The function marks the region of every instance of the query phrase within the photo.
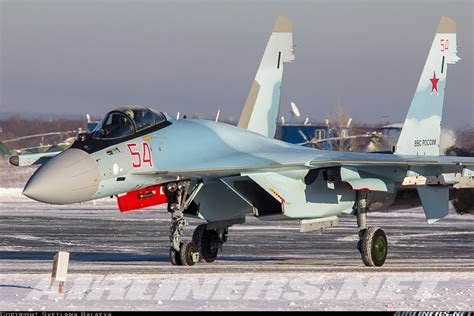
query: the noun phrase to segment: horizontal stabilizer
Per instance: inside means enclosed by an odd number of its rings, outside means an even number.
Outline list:
[[[444,217],[448,215],[449,209],[449,187],[445,186],[441,187],[429,186],[417,186],[417,190],[427,219],[429,224],[433,223]]]

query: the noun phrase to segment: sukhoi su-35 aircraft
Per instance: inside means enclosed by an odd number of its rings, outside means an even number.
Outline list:
[[[397,145],[392,154],[339,152],[323,151],[291,144],[274,139],[279,108],[281,80],[284,66],[294,59],[293,48],[292,23],[287,17],[278,17],[251,87],[237,126],[206,120],[184,119],[176,120],[160,112],[137,106],[128,106],[109,112],[91,134],[80,134],[72,146],[40,167],[29,180],[22,194],[38,201],[53,204],[66,204],[86,201],[111,196],[117,196],[120,210],[125,211],[166,203],[171,216],[170,235],[170,259],[173,265],[191,265],[199,261],[213,262],[228,236],[228,228],[232,225],[244,223],[246,214],[252,214],[262,220],[300,220],[302,231],[317,230],[334,225],[339,216],[349,214],[356,215],[360,240],[357,245],[366,266],[382,266],[387,257],[387,239],[382,228],[367,226],[367,203],[377,197],[375,193],[392,196],[405,189],[416,191],[429,223],[435,222],[448,214],[448,201],[452,192],[474,188],[474,158],[439,156],[440,128],[448,65],[458,62],[455,22],[445,16],[441,19]],[[197,217],[207,222],[196,227],[191,241],[183,242],[181,237],[186,223],[185,216]],[[396,198],[391,207],[398,206]]]

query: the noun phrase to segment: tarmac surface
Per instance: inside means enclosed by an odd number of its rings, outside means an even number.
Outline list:
[[[199,273],[214,273],[248,271],[269,272],[277,270],[282,272],[301,271],[364,271],[368,269],[387,271],[435,272],[439,271],[454,272],[460,270],[474,272],[474,218],[469,215],[452,214],[440,222],[430,225],[426,223],[422,209],[387,212],[368,213],[369,225],[383,227],[389,242],[389,254],[385,265],[380,268],[368,268],[364,266],[356,249],[357,239],[357,227],[354,215],[341,217],[338,226],[330,228],[323,232],[299,233],[299,222],[265,222],[248,215],[246,224],[230,227],[228,241],[215,264],[198,264],[192,268],[170,266],[168,255],[169,249],[169,231],[170,215],[162,208],[122,213],[118,211],[114,200],[100,200],[95,205],[91,202],[66,206],[51,206],[35,202],[20,196],[20,190],[10,189],[10,199],[0,194],[0,230],[2,234],[0,242],[0,272],[27,273],[40,273],[50,271],[50,262],[56,251],[65,250],[71,253],[70,271],[93,273],[112,269],[116,273],[179,273],[183,270]],[[191,239],[193,228],[202,221],[190,218],[184,239]]]
[[[436,310],[440,309],[473,310],[474,266],[474,215],[456,215],[453,210],[448,217],[432,225],[427,225],[422,208],[398,211],[368,213],[369,226],[382,226],[390,244],[387,260],[383,267],[368,268],[363,265],[356,247],[358,236],[355,216],[341,216],[338,225],[321,232],[299,233],[299,222],[265,222],[248,215],[246,224],[230,227],[228,240],[215,263],[199,263],[191,267],[173,267],[169,261],[169,229],[170,217],[164,208],[157,208],[121,213],[117,209],[115,200],[109,199],[65,206],[52,206],[35,202],[21,195],[21,188],[0,188],[0,310],[24,309],[29,306],[34,310],[65,309],[69,310],[174,309],[183,309],[183,302],[169,297],[141,301],[123,296],[118,304],[116,300],[66,299],[51,298],[51,289],[43,288],[44,283],[49,283],[53,257],[58,250],[70,251],[69,277],[74,283],[89,278],[102,280],[99,286],[88,284],[78,290],[73,286],[68,293],[87,293],[103,286],[103,279],[131,281],[127,289],[147,280],[147,289],[161,289],[161,280],[177,280],[178,284],[199,280],[205,282],[217,277],[219,284],[231,278],[251,284],[255,278],[262,278],[271,283],[279,280],[284,283],[283,289],[291,287],[291,280],[321,278],[327,283],[318,289],[320,296],[305,300],[303,305],[281,296],[266,300],[245,300],[251,287],[239,292],[234,286],[231,293],[248,293],[232,300],[223,300],[215,296],[199,299],[192,295],[184,298],[186,309],[198,310],[269,309],[289,310],[298,309],[343,309]],[[380,277],[384,284],[393,284],[394,293],[406,293],[401,300],[395,295],[380,298],[382,287],[372,291],[373,295],[360,306],[360,297],[369,283]],[[428,298],[420,298],[398,283],[401,278],[408,281],[409,289],[415,291],[414,281],[419,280],[437,280],[437,287],[430,290]],[[354,282],[363,290],[345,299],[343,287]],[[335,284],[342,284],[336,297],[325,300],[326,288],[331,289]],[[190,240],[194,227],[202,221],[190,219],[184,238]],[[49,293],[46,298],[36,297],[35,293]]]

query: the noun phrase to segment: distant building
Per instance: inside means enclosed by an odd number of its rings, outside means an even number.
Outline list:
[[[287,124],[279,126],[277,134],[277,138],[289,143],[298,144],[304,143],[308,141],[315,140],[324,139],[328,138],[329,130],[326,125],[322,125],[306,124],[308,125],[300,124]]]

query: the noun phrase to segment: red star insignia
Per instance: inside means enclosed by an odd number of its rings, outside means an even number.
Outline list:
[[[431,81],[431,84],[432,85],[431,94],[435,89],[438,94],[438,90],[437,86],[439,79],[440,78],[436,78],[435,71],[433,74],[433,78],[428,79]]]

